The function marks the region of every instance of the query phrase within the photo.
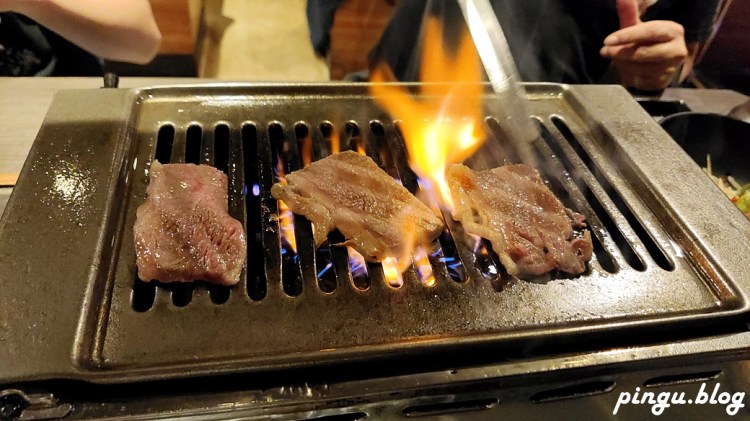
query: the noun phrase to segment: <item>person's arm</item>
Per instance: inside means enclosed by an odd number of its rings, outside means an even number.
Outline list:
[[[621,82],[624,86],[646,91],[660,91],[667,87],[674,78],[680,67],[688,57],[688,49],[685,39],[683,26],[676,22],[663,20],[640,22],[638,3],[634,0],[617,0],[618,11],[621,29],[609,35],[604,41],[604,45],[601,50],[601,55],[612,60],[620,75]]]
[[[0,11],[10,11],[22,14],[51,30],[94,55],[110,60],[144,64],[150,62],[155,56],[161,42],[161,35],[156,25],[148,0],[0,0]]]

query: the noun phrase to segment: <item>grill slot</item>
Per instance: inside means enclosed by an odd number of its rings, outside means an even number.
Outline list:
[[[188,127],[186,134],[186,140],[185,163],[200,164],[201,158],[202,129],[199,125],[193,124]]]
[[[131,307],[137,312],[144,312],[149,310],[153,306],[156,292],[156,286],[152,283],[145,283],[136,276],[134,280],[133,289],[131,295]]]
[[[229,176],[230,132],[229,127],[225,124],[217,124],[214,129],[214,167],[215,167]],[[236,151],[238,146],[231,147],[231,149]]]
[[[153,282],[157,289],[157,291],[162,288],[162,292],[157,292],[157,299],[168,292],[171,299],[171,303],[177,307],[186,307],[192,300],[192,295],[195,287],[194,283],[185,283],[163,284],[157,282]],[[185,163],[187,148],[187,132],[183,133],[178,133],[173,139],[171,158],[161,164],[174,163]],[[201,143],[201,151],[205,150],[207,142],[204,138]],[[201,127],[196,125],[201,136],[203,132]]]
[[[330,155],[332,150],[339,150],[340,148],[338,133],[335,132],[333,125],[330,121],[322,121],[318,127],[321,135],[325,140],[325,142],[321,142],[320,145],[319,157],[324,157]]]
[[[139,278],[136,273],[134,278],[130,301],[132,308],[137,312],[144,312],[149,310],[155,303],[157,291],[156,292],[157,285],[153,282],[145,282]],[[154,158],[161,163],[170,163],[175,153],[175,135],[175,128],[172,124],[161,125],[158,131],[155,150],[154,154]],[[181,154],[177,153],[178,157]]]
[[[299,296],[303,290],[303,284],[302,277],[306,275],[309,280],[309,273],[303,273],[303,268],[308,267],[312,264],[314,270],[314,259],[305,251],[309,249],[308,245],[312,240],[311,236],[312,230],[310,223],[303,217],[294,214],[280,203],[279,208],[278,220],[281,244],[281,258],[282,284],[284,292],[291,297]],[[278,123],[272,123],[268,128],[274,160],[271,164],[275,164],[277,169],[274,182],[280,182],[284,175],[302,168],[296,149],[296,142],[291,142],[286,137],[283,127]]]
[[[254,301],[261,301],[267,295],[266,277],[263,263],[264,251],[262,240],[262,226],[263,216],[261,212],[261,193],[259,172],[260,152],[256,126],[252,124],[244,124],[241,131],[242,137],[243,164],[245,181],[243,192],[246,199],[246,233],[248,244],[248,258],[246,270],[246,287],[247,295]]]
[[[609,214],[601,204],[596,196],[592,194],[587,184],[580,181],[580,177],[575,176],[577,170],[567,161],[546,127],[538,121],[538,128],[544,143],[536,142],[536,155],[541,163],[540,170],[555,192],[567,206],[573,204],[572,208],[576,209],[586,217],[586,223],[590,227],[595,246],[594,250],[597,260],[604,270],[610,273],[615,273],[621,269],[616,260],[625,260],[631,267],[643,269],[642,263],[616,225]]]
[[[161,287],[171,292],[171,298],[172,304],[178,307],[184,307],[188,305],[192,300],[193,296],[193,291],[194,287],[192,283],[182,283],[176,284],[165,284],[161,285]]]
[[[570,129],[560,117],[552,116],[551,121],[577,153],[584,163],[607,193],[609,197],[645,246],[647,251],[658,266],[665,270],[674,270],[675,265],[658,245],[650,234],[638,219],[619,193],[609,182],[601,169],[594,161]]]
[[[443,213],[443,219],[446,224],[446,228],[430,247],[431,251],[428,258],[438,283],[442,279],[451,279],[458,283],[467,281],[466,272],[463,265],[473,265],[477,256],[468,249],[465,239],[458,244],[454,240],[454,235],[459,232],[449,214]],[[386,138],[384,143],[389,146],[384,148],[388,150],[396,175],[396,179],[400,181],[404,187],[413,194],[418,195],[419,183],[417,177],[408,165],[408,154],[399,122],[395,122],[394,126],[389,126],[383,132]],[[460,238],[464,238],[463,234]]]
[[[313,243],[315,258],[315,269],[318,271],[316,275],[318,288],[325,293],[332,293],[337,288],[337,270],[334,263],[329,243],[321,244],[320,247],[315,248]],[[297,143],[297,150],[303,167],[315,160],[320,159],[320,144],[315,149],[318,152],[314,152],[314,143],[312,137],[309,127],[303,122],[299,122],[295,124],[295,136]],[[312,231],[309,235],[312,236]]]
[[[218,123],[212,131],[206,131],[198,124],[189,125],[183,136],[176,136],[173,125],[163,125],[158,132],[155,158],[162,163],[189,163],[211,165],[216,167],[228,175],[228,199],[229,213],[245,225],[244,216],[243,183],[242,179],[243,157],[239,136],[231,133],[228,124]],[[184,307],[192,303],[196,291],[207,291],[210,301],[218,305],[226,303],[230,298],[231,290],[225,286],[204,283],[199,280],[189,283],[176,283],[166,284],[158,282],[146,282],[136,278],[133,288],[131,304],[135,311],[142,312],[150,309],[158,297],[169,295],[172,304],[176,307]]]
[[[495,156],[495,161],[505,164],[516,163],[521,163],[522,161],[515,148],[511,147],[514,143],[505,132],[496,118],[488,117],[485,121],[491,133],[496,141],[493,145],[491,153]]]
[[[322,159],[328,150],[326,143],[337,141],[335,127],[329,121],[322,121],[314,137],[305,122],[296,122],[292,132],[286,131],[281,123],[273,122],[268,125],[268,147],[258,148],[263,143],[254,124],[245,124],[242,129],[242,140],[233,135],[226,123],[217,123],[213,131],[203,131],[197,123],[189,126],[184,140],[170,136],[173,126],[165,125],[159,131],[156,153],[165,155],[171,150],[171,162],[182,162],[185,158],[196,159],[195,149],[202,135],[199,157],[203,163],[213,165],[230,175],[230,212],[236,219],[244,220],[242,208],[247,200],[247,221],[260,221],[258,195],[273,203],[268,186],[264,189],[259,186],[261,178],[277,183],[284,174],[300,169],[310,160]],[[336,290],[338,275],[346,273],[354,287],[361,291],[367,291],[371,284],[370,273],[384,278],[382,264],[357,262],[344,248],[328,246],[342,242],[345,238],[337,231],[330,234],[327,244],[315,248],[310,221],[281,207],[278,216],[278,227],[271,217],[270,230],[258,224],[248,225],[249,256],[248,268],[262,268],[263,262],[256,258],[260,245],[250,240],[252,232],[279,230],[282,289],[288,297],[299,297],[303,292],[304,279],[314,279],[322,292],[331,293]],[[592,228],[596,258],[602,268],[611,274],[619,270],[614,257],[602,246],[609,235],[623,252],[624,259],[637,270],[645,270],[644,265],[597,198],[577,174],[549,131],[541,122],[537,121],[540,133],[547,146],[537,144],[537,156],[543,164],[539,167],[552,190],[569,208],[580,209],[582,204],[590,204],[594,208],[582,210]],[[422,263],[410,268],[421,284],[427,284],[429,278],[450,279],[458,283],[467,281],[465,266],[500,292],[511,280],[487,240],[466,238],[461,227],[445,213],[448,229],[426,250],[418,250],[416,254]],[[415,195],[419,189],[417,177],[408,166],[408,156],[398,122],[388,127],[376,120],[370,121],[368,134],[364,137],[356,121],[350,120],[343,125],[344,138],[339,140],[344,148],[366,153]],[[507,163],[521,161],[514,148],[505,147],[507,138],[497,120],[491,117],[486,119],[491,143],[502,146],[494,151],[495,159]],[[266,293],[263,271],[256,270],[253,276],[248,275],[247,295],[255,301],[263,300]],[[165,289],[172,292],[172,303],[178,307],[188,306],[192,298],[193,284],[174,284]],[[139,285],[134,290],[134,308],[145,311],[151,293],[147,286]],[[213,303],[220,304],[229,300],[230,289],[210,284],[208,288]],[[559,172],[549,169],[563,166],[572,176],[562,180]],[[262,167],[275,168],[271,177],[263,174]],[[570,195],[574,184],[578,189],[572,193],[584,198],[572,199]],[[591,166],[591,159],[583,152],[584,160]],[[271,160],[261,164],[267,156],[269,151]],[[600,216],[606,221],[602,224],[594,215]]]
[[[159,129],[155,154],[155,159],[162,163],[170,161],[174,142],[175,130],[172,125],[164,125]]]
[[[348,150],[356,151],[360,153],[365,154],[366,152],[365,147],[364,140],[360,131],[359,126],[356,121],[348,121],[345,125],[346,142]]]

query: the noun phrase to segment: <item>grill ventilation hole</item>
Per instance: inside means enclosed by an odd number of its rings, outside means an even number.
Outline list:
[[[633,230],[643,243],[651,257],[658,266],[664,270],[671,271],[675,269],[675,265],[654,240],[620,195],[609,182],[599,167],[592,159],[569,128],[561,118],[557,117],[552,117],[552,122],[558,129],[580,157],[605,190],[616,206],[626,219]]]
[[[229,300],[230,294],[230,288],[218,285],[209,285],[208,289],[211,301],[215,304],[220,305],[225,303]]]
[[[545,126],[539,123],[539,129],[545,142],[551,149],[571,176],[573,181],[583,195],[586,201],[591,207],[602,223],[612,240],[621,252],[628,265],[634,269],[640,271],[644,271],[646,267],[643,261],[633,248],[605,208],[589,187],[578,174],[576,167],[567,157],[556,142],[551,134]]]
[[[240,143],[233,145],[230,127],[225,124],[218,124],[212,132],[205,133],[200,125],[194,124],[187,128],[184,139],[175,139],[175,128],[171,125],[163,125],[158,131],[155,158],[162,163],[186,163],[212,165],[227,174],[229,181],[228,203],[230,215],[243,222],[242,197],[246,190],[243,186],[242,176],[238,172],[243,165],[243,158]],[[131,296],[131,307],[138,312],[145,312],[153,306],[157,288],[169,291],[172,304],[177,307],[186,307],[192,300],[195,288],[208,288],[211,301],[217,305],[227,302],[232,292],[229,287],[204,283],[199,280],[189,283],[170,283],[146,282],[136,278]]]
[[[443,219],[446,223],[446,229],[441,233],[433,247],[434,251],[430,254],[429,258],[433,268],[442,272],[444,270],[454,282],[460,283],[468,281],[468,276],[462,255],[469,258],[467,265],[476,260],[476,256],[472,251],[466,250],[466,244],[457,245],[453,235],[460,224],[454,223],[448,212],[443,212]],[[394,122],[394,129],[395,135],[390,136],[391,141],[387,148],[390,152],[396,172],[396,176],[411,193],[418,194],[419,182],[416,176],[408,165],[408,154],[402,130],[399,122]],[[459,247],[463,248],[459,254]]]
[[[325,141],[323,146],[327,149],[324,153],[321,153],[321,157],[329,156],[328,155],[341,150],[340,139],[338,133],[334,129],[333,123],[325,121],[320,124],[319,129],[321,134]]]
[[[598,230],[592,229],[592,240],[594,253],[599,263],[604,270],[610,273],[616,273],[618,269],[614,259],[603,246],[599,237]],[[573,201],[570,197],[568,192],[562,185],[558,179],[546,170],[542,169],[541,171],[550,188],[552,189],[565,206],[571,209],[576,208],[571,205]],[[587,224],[590,228],[595,228],[596,223],[592,219],[587,216]],[[600,215],[604,210],[592,205],[598,215]],[[596,209],[602,210],[602,212],[597,212]]]
[[[197,125],[192,125],[188,127],[186,134],[185,163],[200,164],[202,133],[202,128]]]
[[[448,274],[453,281],[457,283],[461,283],[466,282],[468,278],[465,268],[459,255],[455,244],[448,230],[444,230],[440,235],[438,239],[442,252],[442,257],[438,257],[446,266]]]
[[[246,200],[246,230],[248,257],[246,269],[246,291],[250,299],[257,301],[264,299],[267,293],[267,289],[263,258],[264,250],[261,240],[262,236],[261,193],[270,196],[270,192],[261,192],[261,187],[258,162],[262,160],[258,147],[258,132],[256,126],[252,124],[244,124],[241,131],[241,138],[244,167],[244,193]]]
[[[350,121],[345,124],[345,130],[348,148],[350,150],[355,151],[361,154],[366,154],[366,151],[363,139],[359,127],[356,122]]]
[[[372,147],[376,152],[379,159],[379,165],[394,179],[400,179],[396,166],[393,155],[389,146],[384,126],[380,121],[370,121],[370,132],[373,138]]]
[[[338,271],[334,263],[332,254],[328,243],[324,244],[316,248],[313,242],[315,259],[316,277],[319,289],[326,293],[330,293],[334,292],[337,286],[337,282],[336,278]],[[307,166],[314,160],[320,159],[320,150],[314,152],[314,148],[311,131],[308,126],[302,122],[295,123],[295,136],[297,144],[297,150],[303,167]]]
[[[281,245],[281,256],[282,286],[285,294],[291,297],[299,296],[303,290],[302,276],[299,250],[305,250],[304,243],[298,244],[297,232],[305,228],[300,226],[306,222],[307,227],[306,231],[312,232],[310,225],[303,217],[295,215],[279,200],[278,216]],[[280,181],[286,175],[302,167],[296,153],[296,143],[287,141],[285,137],[284,129],[280,123],[271,123],[268,128],[269,139],[271,143],[276,171],[274,183]]]
[[[143,312],[147,311],[153,306],[156,293],[156,284],[152,282],[145,282],[137,277],[137,272],[136,274],[131,295],[131,307],[137,312]],[[154,158],[161,163],[170,163],[172,155],[175,137],[175,128],[171,125],[163,125],[158,129]]]
[[[329,233],[327,241],[319,247],[317,273],[318,280],[321,290],[326,291],[328,281],[321,279],[330,276],[348,276],[352,285],[359,291],[368,291],[371,285],[370,274],[371,268],[361,255],[352,249],[347,247],[329,246],[333,244],[338,244],[345,241],[345,237],[337,229]],[[352,141],[356,137],[362,138],[356,122],[351,121],[345,124],[344,131],[344,139],[341,139],[331,122],[325,121],[319,124],[319,134],[322,139],[319,153],[315,153],[315,159],[321,159],[340,150],[350,150],[353,145],[356,151],[357,140]],[[330,255],[330,260],[328,260],[326,253]],[[314,153],[316,150],[315,145],[313,145]],[[321,251],[324,255],[320,256]]]
[[[512,139],[508,135],[496,118],[492,117],[487,117],[485,122],[490,130],[490,134],[494,137],[494,141],[493,148],[497,148],[494,152],[502,156],[505,163],[521,163],[522,161],[515,148],[511,147],[514,143]]]
[[[642,384],[646,387],[658,387],[675,385],[689,383],[705,382],[717,379],[722,373],[721,369],[716,371],[709,371],[705,372],[689,373],[674,375],[659,376],[647,380]]]
[[[170,162],[174,140],[175,130],[172,125],[162,125],[158,131],[155,158],[157,160],[161,163],[165,163]]]
[[[162,284],[162,287],[166,289],[171,290],[171,300],[173,304],[177,307],[185,307],[192,301],[192,297],[194,286],[192,283],[172,283],[170,284]]]
[[[230,128],[225,124],[218,124],[214,130],[214,167],[228,175],[229,175],[230,141]]]
[[[153,305],[155,299],[156,287],[153,283],[142,281],[136,277],[131,295],[131,307],[137,312],[144,312],[149,310]]]
[[[454,402],[448,402],[410,406],[402,410],[403,414],[408,417],[436,417],[442,415],[489,410],[496,406],[500,401],[496,398],[483,398],[478,399]]]
[[[611,392],[616,386],[615,381],[596,381],[576,385],[559,388],[536,393],[530,397],[530,401],[534,403],[544,403],[592,396]]]

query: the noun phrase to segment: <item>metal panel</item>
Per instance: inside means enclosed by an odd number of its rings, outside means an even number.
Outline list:
[[[282,253],[277,204],[269,194],[279,154],[290,171],[300,165],[295,129],[301,122],[311,134],[315,159],[329,154],[326,123],[344,135],[348,121],[358,126],[366,151],[414,192],[417,180],[406,167],[401,140],[393,120],[373,103],[365,85],[228,85],[160,88],[120,92],[120,119],[102,120],[89,110],[67,116],[64,126],[44,125],[0,228],[0,256],[34,263],[25,272],[13,265],[0,267],[0,282],[7,286],[20,275],[27,282],[0,295],[3,305],[24,300],[29,311],[48,311],[52,303],[80,316],[76,330],[63,322],[56,331],[37,331],[34,322],[5,312],[4,354],[13,362],[25,347],[36,346],[19,329],[32,331],[37,342],[51,335],[58,346],[34,353],[20,365],[0,364],[0,378],[12,380],[65,377],[107,382],[300,367],[329,363],[415,357],[426,351],[463,351],[479,346],[496,354],[522,349],[532,353],[551,345],[590,339],[622,341],[645,333],[684,332],[733,319],[746,312],[750,257],[735,255],[735,247],[750,249],[750,227],[688,157],[621,88],[528,84],[529,106],[544,135],[532,146],[540,170],[566,205],[586,215],[596,239],[596,256],[587,272],[575,278],[557,276],[533,280],[512,280],[485,269],[496,262],[466,246],[457,223],[434,246],[438,250],[431,260],[437,282],[434,287],[422,286],[413,267],[404,275],[405,284],[397,289],[386,285],[379,264],[370,265],[370,289],[355,288],[345,253],[333,247],[330,254],[337,286],[331,293],[319,289],[317,275],[327,263],[312,247],[309,224],[297,217],[298,260],[290,260]],[[227,142],[231,212],[245,224],[251,242],[245,280],[229,291],[202,286],[152,286],[136,279],[132,231],[136,207],[145,199],[146,169],[158,149],[160,129],[174,127],[170,160],[184,160],[192,126],[201,127],[201,160],[216,164],[216,138]],[[90,177],[96,202],[85,207],[57,202],[66,216],[85,211],[91,219],[77,221],[80,228],[60,229],[44,221],[46,242],[21,249],[18,244],[31,242],[47,214],[34,209],[46,198],[33,187],[53,183],[67,164],[75,162],[80,171],[107,167],[109,178]],[[120,134],[113,147],[82,159],[76,148],[89,148],[84,141],[72,146],[61,156],[50,137],[77,138],[85,116]],[[504,138],[501,122],[492,121],[496,98],[487,92],[489,138],[478,157],[469,161],[476,168],[489,168],[513,159],[513,140]],[[92,108],[99,104],[97,91],[68,93],[54,103],[51,115],[85,98]],[[459,257],[469,279],[458,283],[443,262],[448,255]],[[86,293],[81,299],[65,300],[54,294],[38,294],[47,283],[69,285],[65,295]],[[77,238],[75,255],[63,261],[55,256],[63,243]],[[290,275],[301,280],[301,292],[290,293],[281,280]],[[717,205],[708,214],[694,198]],[[258,182],[259,196],[253,197],[251,183]],[[132,299],[147,296],[140,308]]]

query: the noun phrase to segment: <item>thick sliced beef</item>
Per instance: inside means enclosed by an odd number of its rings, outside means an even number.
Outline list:
[[[315,226],[315,240],[318,245],[324,241],[328,233],[337,227],[347,239],[345,245],[350,245],[370,261],[381,261],[387,257],[404,257],[410,255],[415,244],[432,241],[442,231],[443,223],[431,210],[374,163],[373,159],[351,151],[347,151],[324,158],[286,176],[286,184],[278,183],[273,186],[271,192],[274,197],[284,201],[292,212],[307,217]]]
[[[565,208],[544,183],[534,168],[524,165],[510,165],[485,171],[475,171],[463,165],[457,164],[450,167],[447,177],[456,208],[453,215],[454,219],[461,222],[467,232],[489,240],[510,275],[538,275],[557,269],[575,275],[584,272],[586,262],[590,259],[593,250],[589,230],[584,230],[574,234],[574,228],[584,228],[583,216]]]
[[[238,282],[246,259],[246,239],[241,223],[228,214],[227,191],[227,176],[211,166],[188,164],[164,164],[154,161],[150,168],[150,180],[147,190],[148,198],[137,210],[137,217],[134,227],[137,266],[140,279],[147,281],[175,282],[199,280],[226,285],[233,285]]]

